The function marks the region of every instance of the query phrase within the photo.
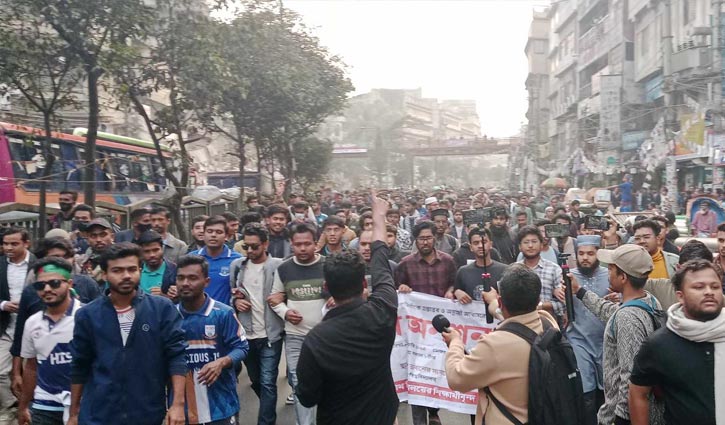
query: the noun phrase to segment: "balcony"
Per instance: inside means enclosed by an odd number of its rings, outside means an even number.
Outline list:
[[[555,32],[559,32],[564,24],[568,22],[571,17],[575,15],[576,9],[576,4],[575,0],[569,0],[565,1],[558,2],[556,13],[554,19],[554,23],[553,27]]]
[[[711,63],[711,52],[709,46],[702,46],[692,47],[686,46],[686,47],[672,54],[672,72],[675,73],[694,68],[698,68],[702,69],[710,67]]]
[[[593,62],[609,52],[616,44],[622,40],[622,35],[614,21],[611,15],[607,15],[579,38],[579,53],[578,64],[580,70],[585,68]]]

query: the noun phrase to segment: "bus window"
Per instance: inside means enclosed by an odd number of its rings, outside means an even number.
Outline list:
[[[58,157],[62,162],[65,175],[63,176],[64,182],[63,189],[77,190],[81,190],[81,184],[80,182],[84,180],[82,173],[83,160],[82,162],[78,156],[78,150],[76,146],[70,143],[58,141],[60,154]]]
[[[35,142],[31,139],[23,139],[15,137],[9,137],[9,142],[11,156],[13,163],[14,175],[23,185],[23,187],[29,190],[39,190],[39,182],[37,181],[42,175],[46,166],[46,162],[41,152],[40,142]]]

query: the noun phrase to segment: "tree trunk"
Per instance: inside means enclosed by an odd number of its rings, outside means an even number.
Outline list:
[[[243,142],[239,144],[240,149],[239,154],[239,188],[240,186],[239,197],[237,201],[238,212],[243,212],[245,204],[244,201],[244,194],[245,190],[244,186],[245,170],[245,164],[246,160],[245,153],[245,146]]]
[[[101,72],[93,66],[88,71],[88,104],[89,108],[88,125],[85,148],[85,153],[84,157],[86,166],[84,175],[85,177],[83,186],[84,190],[84,203],[95,208],[95,202],[96,188],[95,184],[96,176],[96,141],[99,122],[99,116],[100,112],[98,86],[98,82]]]
[[[42,154],[46,165],[43,170],[40,182],[39,197],[39,236],[43,237],[47,231],[49,223],[47,213],[47,177],[51,174],[54,161],[51,148],[52,140],[52,130],[50,120],[50,113],[44,110],[44,125],[45,137],[42,143]]]
[[[172,221],[175,227],[176,235],[181,239],[186,241],[190,241],[188,230],[184,223],[182,219],[181,210],[182,201],[184,196],[178,189],[170,199],[170,210],[172,217]]]
[[[295,167],[294,163],[295,161],[294,157],[293,148],[291,144],[285,143],[285,158],[284,158],[286,170],[285,181],[286,182],[284,190],[284,198],[289,200],[289,196],[292,192],[292,188],[295,178]]]

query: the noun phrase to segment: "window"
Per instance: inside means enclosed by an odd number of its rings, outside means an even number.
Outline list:
[[[27,190],[40,190],[40,184],[38,180],[43,176],[47,163],[42,153],[41,141],[29,138],[9,137],[9,145],[13,166],[15,179],[24,180],[23,187]],[[56,192],[65,189],[80,189],[80,184],[69,179],[71,171],[75,170],[77,162],[76,153],[74,147],[61,141],[54,141],[51,145],[51,153],[55,159],[49,173],[49,179],[48,190]]]

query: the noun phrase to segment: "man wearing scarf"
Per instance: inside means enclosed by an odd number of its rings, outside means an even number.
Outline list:
[[[665,406],[665,420],[668,425],[674,424],[725,425],[725,313],[723,309],[722,283],[712,263],[699,259],[682,264],[672,280],[679,302],[669,307],[667,325],[656,332],[643,344],[635,359],[630,379],[629,403],[631,424],[636,425],[649,425],[648,407],[650,394],[654,388],[661,390]]]

